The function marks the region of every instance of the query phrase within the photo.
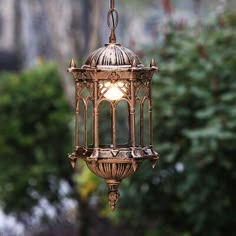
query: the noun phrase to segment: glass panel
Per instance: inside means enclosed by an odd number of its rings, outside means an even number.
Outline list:
[[[148,100],[145,100],[145,101],[143,105],[143,109],[144,121],[144,146],[150,145],[149,144],[149,104]]]
[[[140,134],[141,136],[140,131],[140,101],[136,101],[135,114],[135,119],[136,135],[136,144],[137,146],[141,145]]]
[[[117,141],[117,145],[120,146],[126,146],[130,143],[129,140],[130,139],[129,136],[129,107],[127,102],[123,100],[119,102],[116,107],[116,123]]]
[[[85,99],[88,97],[90,96],[88,95],[90,95],[87,87],[84,87],[81,93],[81,97]]]
[[[138,98],[143,99],[145,95],[145,90],[143,86],[141,84],[137,95],[137,97],[140,97]]]
[[[103,101],[99,106],[99,140],[100,146],[104,146],[105,145],[110,147],[110,146],[112,142],[112,135],[111,116],[111,106],[109,102],[105,101]]]
[[[79,137],[79,146],[84,146],[85,144],[85,137],[84,139],[85,131],[85,123],[84,125],[85,117],[85,108],[84,103],[80,98],[79,105],[79,118],[78,127],[79,133],[78,131]]]
[[[93,105],[92,101],[88,101],[88,106],[87,106],[88,108],[87,113],[88,113],[87,120],[88,118],[87,129],[88,145],[89,147],[93,147]]]

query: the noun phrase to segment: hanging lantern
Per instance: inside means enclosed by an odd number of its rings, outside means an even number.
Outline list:
[[[132,175],[139,167],[144,160],[150,160],[153,168],[154,168],[158,159],[158,155],[153,149],[152,141],[153,137],[152,126],[152,111],[151,88],[151,82],[153,75],[158,69],[155,60],[152,59],[149,67],[144,67],[135,53],[117,43],[116,38],[115,31],[118,24],[118,14],[114,4],[114,0],[111,0],[107,20],[111,33],[108,44],[92,53],[81,68],[77,68],[73,58],[70,64],[68,71],[73,75],[75,82],[75,148],[73,153],[68,155],[74,168],[78,158],[85,161],[89,169],[96,175],[104,179],[108,186],[108,197],[110,206],[114,211],[119,197],[118,188],[122,180],[127,177]]]

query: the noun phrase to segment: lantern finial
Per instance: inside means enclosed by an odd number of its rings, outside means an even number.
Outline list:
[[[151,163],[153,170],[156,166],[157,162],[158,159],[153,159],[152,161],[151,159]]]
[[[68,157],[70,160],[72,167],[75,168],[77,160],[77,156],[76,158],[75,153],[71,153],[73,154],[68,154]]]
[[[110,206],[113,212],[115,209],[119,198],[119,194],[118,190],[120,183],[119,181],[113,180],[107,180],[108,190],[108,198]]]
[[[76,64],[73,58],[72,59],[69,66],[71,68],[76,68]]]
[[[152,59],[150,63],[150,67],[155,69],[158,70],[157,64],[155,59]]]

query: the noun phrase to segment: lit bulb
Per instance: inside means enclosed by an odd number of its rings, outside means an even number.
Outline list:
[[[104,97],[110,100],[117,100],[121,99],[124,95],[124,93],[117,87],[123,87],[124,83],[122,82],[115,83],[107,82],[105,83],[105,87],[102,92],[104,92],[104,90],[108,89],[108,90],[104,95]]]

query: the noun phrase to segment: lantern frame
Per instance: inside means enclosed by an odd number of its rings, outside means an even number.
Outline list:
[[[150,67],[144,67],[141,63],[137,55],[128,49],[116,43],[115,30],[118,23],[118,18],[117,23],[113,23],[113,28],[108,24],[111,30],[110,42],[90,55],[85,63],[81,68],[77,68],[73,58],[67,71],[73,75],[75,83],[75,145],[74,152],[68,155],[74,168],[78,158],[85,161],[89,169],[96,175],[102,178],[107,182],[108,188],[108,197],[110,206],[114,211],[119,197],[118,189],[119,185],[123,179],[133,174],[138,168],[144,160],[150,160],[153,168],[154,168],[159,157],[153,148],[152,113],[152,97],[151,82],[154,74],[158,69],[154,59],[151,60]],[[111,112],[111,137],[112,142],[104,146],[99,139],[99,131],[100,129],[99,118],[102,114],[100,112],[100,104],[104,101],[110,104]],[[122,145],[117,143],[117,106],[122,101],[126,101],[128,108],[128,143]],[[92,109],[93,113],[92,118],[92,146],[88,141],[88,103],[92,104]],[[143,105],[148,102],[148,143],[144,143],[144,112]],[[107,92],[114,86],[123,96],[117,99],[112,100],[106,97]],[[110,0],[113,8],[108,11],[108,18],[113,12],[118,17],[118,14],[114,7],[114,0]],[[139,124],[137,128],[136,108],[137,104],[140,106],[139,118]],[[83,119],[81,119],[80,108],[80,104],[83,104]],[[143,94],[140,98],[139,92],[142,87]],[[137,129],[139,130],[139,136],[137,142]],[[81,135],[83,135],[83,143],[80,142]],[[83,127],[83,133],[78,131]],[[86,89],[86,95],[83,94]],[[79,123],[83,120],[83,124]]]

